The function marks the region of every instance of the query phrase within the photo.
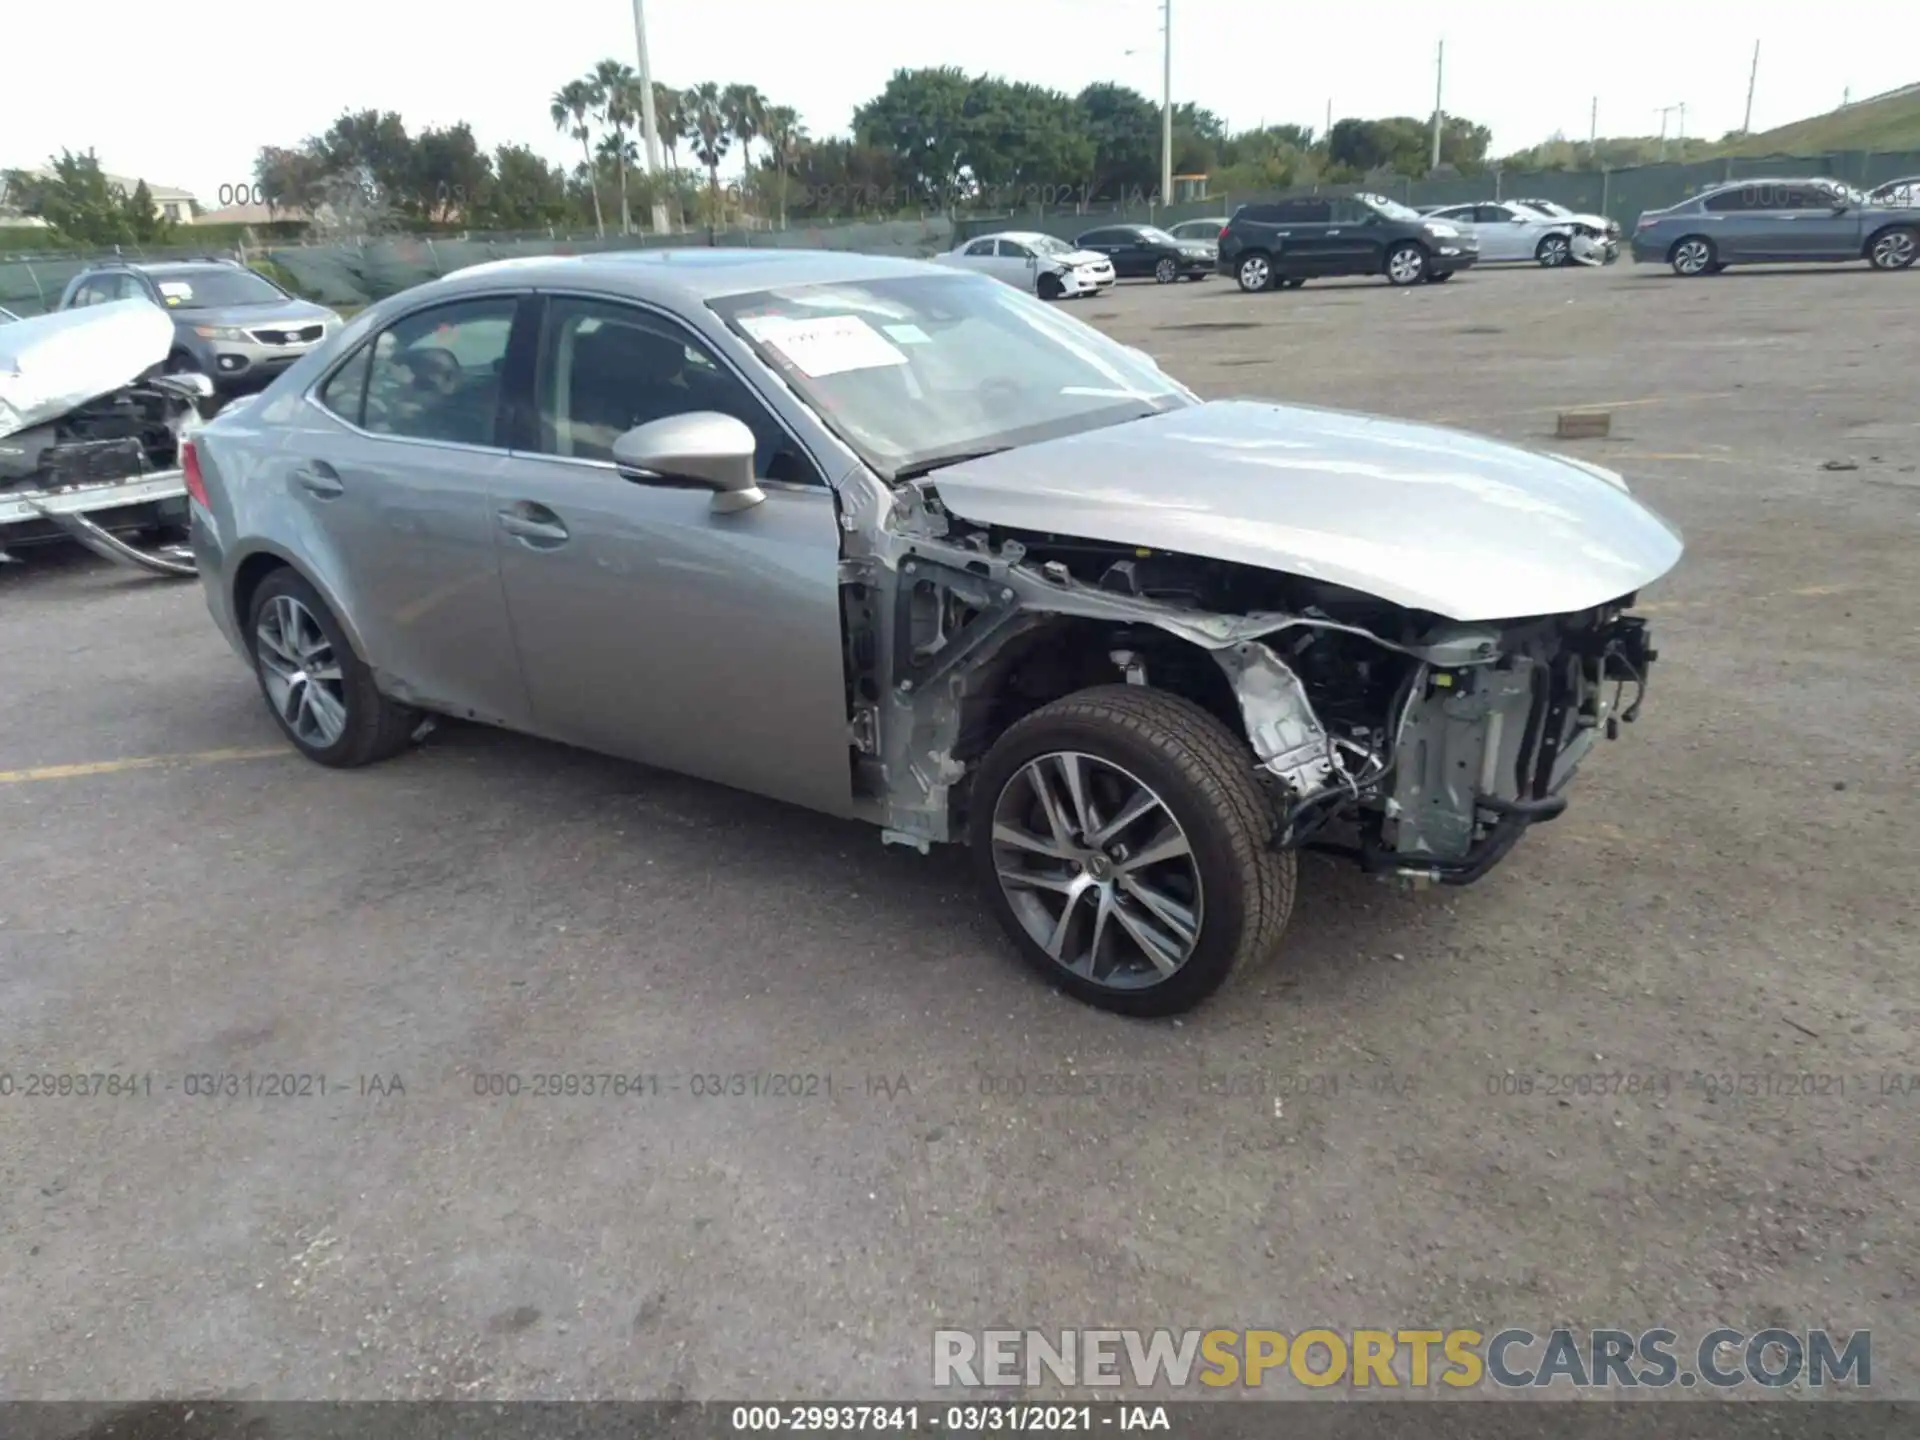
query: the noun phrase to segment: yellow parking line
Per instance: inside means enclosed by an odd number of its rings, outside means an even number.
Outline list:
[[[65,779],[162,767],[196,765],[290,756],[295,752],[285,747],[251,749],[235,748],[171,755],[135,757],[104,761],[0,771],[0,785]]]

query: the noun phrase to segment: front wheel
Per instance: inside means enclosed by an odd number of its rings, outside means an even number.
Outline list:
[[[1688,236],[1677,242],[1670,253],[1670,265],[1677,275],[1690,278],[1719,271],[1717,254],[1712,241],[1702,236]]]
[[[353,768],[389,758],[407,747],[420,717],[379,693],[369,667],[354,652],[337,620],[314,588],[291,568],[275,570],[259,586],[249,607],[248,639],[259,683],[278,726],[306,758],[333,768]]]
[[[1423,247],[1413,242],[1404,242],[1392,248],[1386,259],[1385,272],[1391,284],[1398,286],[1407,286],[1422,282],[1427,271],[1427,253]]]
[[[1164,285],[1174,283],[1178,278],[1178,266],[1172,258],[1162,258],[1157,263],[1154,270],[1154,277],[1157,283]]]
[[[989,904],[1024,959],[1053,984],[1100,1008],[1138,1016],[1166,1016],[1192,1009],[1244,966],[1274,951],[1292,909],[1296,875],[1294,853],[1269,848],[1272,816],[1244,743],[1200,706],[1167,692],[1122,685],[1086,689],[1044,706],[1008,729],[985,756],[971,787],[970,847]]]
[[[1543,237],[1536,248],[1535,259],[1543,268],[1557,268],[1567,264],[1571,255],[1570,240],[1565,236],[1556,234]]]
[[[1037,279],[1036,292],[1039,298],[1046,301],[1054,301],[1061,298],[1063,287],[1058,275],[1044,274]]]
[[[1905,227],[1894,227],[1874,236],[1868,248],[1868,258],[1874,269],[1885,271],[1902,270],[1913,265],[1920,250],[1920,232]]]

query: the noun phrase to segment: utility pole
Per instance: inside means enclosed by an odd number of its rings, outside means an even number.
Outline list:
[[[1590,113],[1590,134],[1589,141],[1590,151],[1597,145],[1597,112],[1598,98],[1596,94],[1592,101]]]
[[[1171,99],[1171,0],[1163,0],[1164,16],[1163,53],[1163,106],[1161,148],[1161,205],[1172,204],[1172,122]]]
[[[1684,141],[1686,137],[1685,123],[1686,119],[1686,102],[1678,102],[1677,108],[1679,115],[1679,130],[1678,137],[1684,157]]]
[[[1444,39],[1438,45],[1436,60],[1436,85],[1435,102],[1432,124],[1432,136],[1430,168],[1438,168],[1441,156],[1442,106],[1442,91],[1444,56]]]
[[[644,0],[633,0],[632,7],[636,39],[638,80],[642,93],[641,115],[648,170],[654,181],[653,223],[656,233],[667,233],[672,227],[669,222],[667,206],[659,189],[668,179],[664,173],[646,36],[643,6]]]
[[[1751,134],[1751,120],[1760,47],[1760,42],[1756,40],[1753,53],[1742,134]]]
[[[1323,143],[1330,147],[1330,138],[1333,121],[1333,103],[1330,97],[1326,104],[1325,127],[1321,138]]]

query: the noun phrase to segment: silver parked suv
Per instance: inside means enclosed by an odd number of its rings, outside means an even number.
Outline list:
[[[1868,261],[1875,269],[1889,271],[1910,268],[1920,250],[1920,219],[1913,211],[1877,202],[1841,182],[1825,178],[1798,180],[1768,177],[1727,183],[1662,210],[1642,213],[1631,243],[1635,262],[1665,263],[1685,278],[1718,273],[1732,264],[1750,263]]]
[[[262,387],[344,322],[336,312],[293,296],[263,276],[231,260],[209,259],[194,261],[102,264],[82,271],[69,283],[58,308],[64,309],[145,297],[175,318],[176,341],[166,367],[172,372],[197,371],[210,377],[219,393],[231,395]]]

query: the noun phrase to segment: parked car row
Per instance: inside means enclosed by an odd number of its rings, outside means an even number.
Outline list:
[[[1123,278],[1152,278],[1162,284],[1206,279],[1216,272],[1217,250],[1212,233],[1201,239],[1188,221],[1184,237],[1147,224],[1116,224],[1087,231],[1071,242],[1038,232],[1008,231],[970,238],[948,253],[935,257],[935,262],[988,274],[1052,301],[1097,293]]]

